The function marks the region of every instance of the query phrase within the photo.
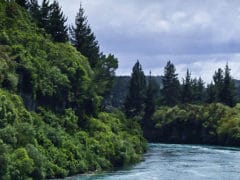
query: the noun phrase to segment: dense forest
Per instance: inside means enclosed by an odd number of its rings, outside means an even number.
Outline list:
[[[126,97],[128,93],[128,89],[130,82],[131,76],[116,76],[115,79],[113,86],[109,94],[105,100],[105,104],[106,108],[111,109],[116,108],[120,109],[124,109],[124,104]],[[160,88],[163,86],[162,81],[162,76],[152,76],[146,75],[146,83],[148,83],[149,79],[150,79],[156,82],[158,87]],[[237,99],[240,99],[240,80],[234,79],[233,80],[236,92],[237,93],[236,96]],[[201,97],[205,98],[206,86],[205,82],[204,84],[203,91],[203,96]]]
[[[182,143],[214,144],[240,146],[240,127],[239,82],[232,78],[228,64],[227,63],[224,69],[220,68],[214,72],[212,82],[206,85],[201,78],[192,78],[190,70],[186,70],[186,76],[180,81],[174,65],[170,60],[166,65],[161,76],[155,77],[150,74],[146,76],[139,61],[133,67],[131,77],[116,77],[115,72],[118,67],[118,59],[112,54],[104,54],[89,24],[82,5],[80,5],[74,24],[69,27],[65,16],[58,2],[54,1],[43,0],[40,5],[37,0],[0,0],[0,179],[40,179],[61,178],[76,174],[105,170],[141,161],[141,156],[146,150],[146,139],[151,142]]]
[[[138,60],[133,68],[131,78],[124,77],[118,78],[122,81],[117,80],[115,86],[121,86],[123,80],[128,80],[127,84],[128,90],[124,92],[125,99],[124,103],[111,101],[111,99],[115,99],[113,94],[118,94],[118,88],[113,87],[109,101],[109,107],[112,103],[124,111],[127,117],[137,119],[141,125],[144,133],[144,137],[153,142],[180,143],[229,145],[240,146],[240,125],[239,115],[240,111],[238,101],[238,81],[232,78],[228,64],[227,63],[224,69],[219,68],[214,72],[213,79],[210,84],[205,84],[201,78],[192,78],[189,70],[187,70],[186,75],[180,83],[174,64],[168,61],[164,69],[164,74],[160,77],[152,77],[151,75],[145,76],[141,65]]]
[[[27,1],[21,0],[12,1],[0,0],[0,179],[35,179],[58,178],[91,171],[97,171],[125,165],[139,161],[146,146],[140,126],[136,121],[126,118],[122,112],[115,110],[110,113],[104,112],[103,100],[110,90],[114,79],[116,69],[118,65],[117,59],[112,54],[106,55],[101,52],[97,41],[88,23],[82,6],[76,16],[76,23],[68,30],[65,17],[58,2],[49,3],[49,1],[44,0],[40,6],[36,0]]]

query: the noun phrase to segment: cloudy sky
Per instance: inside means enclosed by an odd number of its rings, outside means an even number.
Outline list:
[[[98,40],[102,51],[105,53],[113,53],[119,60],[119,68],[116,73],[119,75],[129,75],[133,66],[138,58],[141,63],[147,75],[151,69],[153,75],[159,75],[163,74],[163,68],[169,59],[176,65],[177,73],[182,77],[185,73],[188,67],[194,76],[201,76],[205,81],[210,82],[214,71],[219,67],[223,68],[227,62],[232,70],[231,72],[234,78],[240,79],[240,0],[203,0],[199,1],[193,0],[116,0],[58,0],[68,18],[68,23],[73,23],[81,1],[90,25]]]

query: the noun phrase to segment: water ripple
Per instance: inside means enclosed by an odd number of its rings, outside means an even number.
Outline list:
[[[143,161],[136,165],[130,168],[117,171],[93,175],[82,175],[70,178],[68,180],[104,180],[170,180],[206,180],[240,180],[240,169],[239,165],[240,161],[240,148],[213,146],[188,145],[166,144],[148,144],[149,148],[147,153],[143,157]]]

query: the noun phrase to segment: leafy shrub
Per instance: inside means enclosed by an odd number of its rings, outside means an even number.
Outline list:
[[[155,125],[155,137],[157,137],[159,141],[167,142],[190,143],[205,143],[210,144],[233,145],[239,145],[240,141],[240,122],[238,117],[240,112],[239,105],[233,108],[217,103],[218,104],[200,105],[188,105],[171,107],[160,107],[155,113],[153,118]]]

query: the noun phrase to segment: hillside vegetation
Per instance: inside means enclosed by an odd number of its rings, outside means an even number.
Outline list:
[[[101,104],[104,93],[99,92],[100,87],[96,80],[97,66],[94,70],[89,64],[88,58],[85,57],[68,42],[54,42],[52,36],[46,33],[45,29],[38,26],[35,21],[25,9],[14,2],[1,0],[0,5],[0,147],[0,179],[40,179],[62,177],[85,172],[107,169],[138,161],[145,149],[145,141],[142,136],[140,126],[132,120],[126,119],[123,113],[116,111],[112,113],[101,112]]]

